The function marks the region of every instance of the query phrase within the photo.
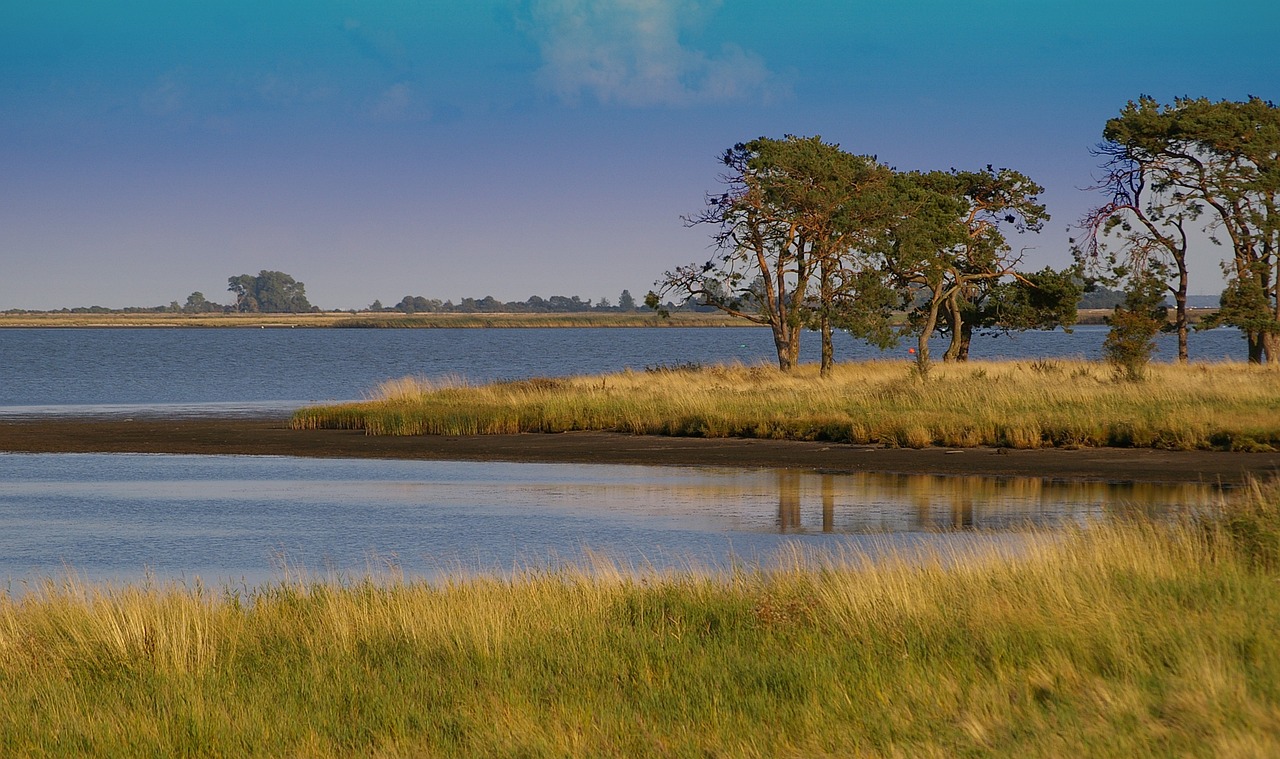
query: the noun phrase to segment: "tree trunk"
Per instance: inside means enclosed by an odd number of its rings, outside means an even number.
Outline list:
[[[834,307],[834,292],[832,280],[833,274],[831,270],[832,263],[828,257],[823,257],[819,266],[820,310],[821,355],[820,364],[820,377],[828,377],[832,370],[834,362],[834,353],[832,339],[832,333],[831,314]]]
[[[966,322],[961,325],[961,342],[959,354],[957,360],[963,362],[967,362],[968,360],[973,328],[971,324]]]
[[[922,375],[927,373],[930,367],[929,341],[932,333],[936,327],[942,300],[935,294],[930,303],[928,314],[918,337],[916,362],[917,368]]]
[[[947,305],[945,316],[950,332],[950,343],[943,357],[944,362],[949,362],[959,360],[962,343],[962,327],[963,319],[958,300],[954,295],[947,299]]]
[[[820,318],[821,344],[821,353],[820,376],[824,377],[828,377],[831,373],[834,361],[833,356],[832,326],[831,325],[829,315],[824,311]]]
[[[1269,364],[1280,364],[1280,335],[1272,333],[1262,333],[1260,339],[1266,363]]]
[[[799,329],[785,322],[775,322],[770,325],[773,333],[780,371],[791,372],[798,365],[799,337]]]
[[[1264,356],[1264,349],[1262,333],[1255,331],[1249,330],[1244,331],[1248,347],[1248,362],[1252,364],[1262,364]]]
[[[1179,259],[1179,285],[1174,294],[1175,300],[1175,323],[1178,339],[1178,363],[1187,363],[1189,359],[1188,348],[1188,330],[1187,299],[1188,274],[1184,264]]]
[[[1272,285],[1270,265],[1264,283],[1264,289],[1271,307],[1271,315],[1273,322],[1280,322],[1280,257],[1271,251],[1271,246],[1267,245],[1267,253],[1268,259],[1274,258],[1277,269],[1276,277]],[[1262,334],[1263,349],[1268,364],[1280,364],[1280,335],[1272,332]],[[1273,208],[1272,213],[1276,213]]]

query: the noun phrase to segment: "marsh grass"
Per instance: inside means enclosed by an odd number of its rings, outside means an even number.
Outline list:
[[[1280,751],[1280,588],[1270,542],[1280,529],[1277,489],[1254,487],[1215,518],[1157,523],[1137,518],[1057,534],[1031,533],[1014,549],[1007,542],[958,553],[904,555],[871,564],[856,553],[788,552],[769,565],[723,573],[626,572],[598,558],[591,567],[522,572],[511,578],[461,577],[432,585],[392,576],[337,583],[294,577],[263,588],[211,592],[197,586],[99,586],[70,579],[42,583],[20,596],[0,596],[0,745],[7,755],[581,756],[795,755],[932,756],[1276,756]]]
[[[363,429],[370,434],[412,435],[433,434],[457,435],[606,430],[635,434],[821,440],[906,447],[946,446],[951,447],[998,446],[1017,448],[1108,446],[1184,449],[1267,450],[1280,446],[1280,376],[1273,367],[1239,364],[1151,365],[1147,382],[1116,382],[1109,368],[1096,362],[1057,360],[939,364],[923,378],[906,362],[866,362],[837,365],[830,378],[818,378],[816,367],[806,365],[789,375],[765,366],[657,367],[650,371],[551,379],[537,379],[472,386],[456,381],[432,382],[410,378],[391,381],[363,403],[301,409],[292,420],[295,428]]]

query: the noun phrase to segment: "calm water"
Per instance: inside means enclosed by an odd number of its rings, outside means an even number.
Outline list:
[[[774,354],[769,330],[747,328],[658,329],[397,329],[385,330],[270,329],[0,329],[0,414],[111,412],[142,413],[149,409],[170,413],[285,412],[306,402],[361,399],[385,379],[414,375],[485,380],[592,373],[674,363],[773,362]],[[1106,327],[1078,327],[1073,333],[1037,332],[974,339],[973,358],[1100,357]],[[1199,361],[1244,356],[1243,341],[1235,329],[1192,334],[1192,356]],[[906,348],[885,353],[838,334],[837,358],[906,357]],[[816,335],[807,335],[802,360],[817,361]],[[1158,356],[1177,355],[1172,336],[1162,336]]]
[[[1209,486],[1133,486],[1020,479],[884,475],[829,475],[791,471],[564,465],[103,454],[0,454],[0,587],[20,588],[24,580],[60,574],[69,567],[89,578],[138,581],[149,573],[160,579],[202,579],[209,583],[254,584],[280,577],[283,567],[351,577],[393,566],[411,575],[430,577],[440,572],[505,573],[519,567],[583,561],[586,551],[604,555],[626,567],[724,567],[734,560],[763,561],[789,544],[873,553],[894,548],[958,544],[1027,524],[1050,526],[1082,522],[1139,509],[1158,512],[1175,505],[1204,505],[1216,496]]]
[[[494,572],[582,559],[585,550],[599,552],[628,566],[720,566],[735,556],[751,562],[791,543],[874,552],[890,545],[957,544],[1028,522],[1047,526],[1107,516],[1118,511],[1202,504],[1212,497],[1207,489],[1054,484],[1038,480],[880,476],[831,476],[795,472],[671,469],[640,467],[376,461],[322,461],[287,458],[0,454],[0,581],[15,583],[72,569],[90,579],[201,578],[211,582],[255,583],[278,577],[282,565],[357,575],[392,564],[415,576],[455,570]],[[601,372],[661,364],[773,361],[772,343],[767,329],[699,329],[334,330],[270,329],[0,329],[0,415],[281,413],[308,402],[361,398],[386,379],[410,375],[486,380]],[[1084,326],[1074,331],[975,339],[974,358],[1098,357],[1106,328]],[[1242,354],[1238,332],[1223,330],[1193,335],[1192,356],[1205,360]],[[837,347],[839,358],[872,358],[886,355],[843,336]],[[817,361],[812,334],[803,359]],[[1166,338],[1160,350],[1170,357],[1174,345]]]

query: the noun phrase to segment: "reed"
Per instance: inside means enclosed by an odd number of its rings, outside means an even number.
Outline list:
[[[610,756],[727,755],[954,756],[1275,756],[1280,748],[1280,570],[1275,562],[1280,490],[1258,486],[1208,520],[1116,522],[1060,534],[1029,533],[1017,548],[990,546],[963,553],[902,555],[873,565],[852,551],[788,552],[769,565],[716,574],[637,572],[599,560],[591,567],[524,572],[510,578],[462,576],[430,585],[392,575],[342,583],[290,578],[265,588],[217,591],[173,585],[97,586],[69,578],[0,597],[0,743],[7,755]]]
[[[816,367],[806,365],[791,374],[762,366],[679,367],[641,372],[509,382],[475,386],[455,381],[436,382],[407,378],[387,383],[366,402],[300,409],[291,422],[298,429],[362,429],[371,434],[411,435],[434,434],[456,435],[607,430],[633,434],[821,440],[906,447],[946,446],[951,447],[997,446],[1017,448],[1111,446],[1180,449],[1269,450],[1280,444],[1280,375],[1274,367],[1229,363],[1151,366],[1146,383],[1116,381],[1107,366],[1085,361],[1047,360],[939,365],[923,378],[906,362],[878,361],[837,365],[830,378],[818,378]]]

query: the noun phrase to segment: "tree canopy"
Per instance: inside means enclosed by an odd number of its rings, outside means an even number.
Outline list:
[[[234,307],[237,312],[298,313],[316,310],[307,300],[303,284],[284,272],[263,270],[256,276],[244,275],[229,278],[228,290],[236,295]]]
[[[1225,245],[1231,252],[1225,267],[1228,284],[1218,322],[1240,327],[1247,337],[1250,361],[1280,362],[1280,301],[1276,293],[1280,275],[1280,215],[1277,200],[1280,190],[1280,108],[1255,96],[1241,102],[1182,98],[1167,106],[1145,96],[1128,103],[1118,116],[1107,121],[1098,153],[1107,157],[1105,180],[1099,187],[1108,197],[1081,222],[1087,234],[1080,258],[1114,282],[1141,283],[1152,277],[1174,295],[1181,359],[1186,357],[1189,232],[1206,231],[1214,243]]]
[[[894,311],[913,312],[907,330],[917,333],[921,366],[929,364],[928,338],[938,329],[948,329],[954,337],[945,358],[964,360],[973,326],[1019,329],[1074,317],[1074,300],[1080,293],[1055,286],[1058,300],[1051,304],[1025,294],[1042,285],[1016,272],[1022,253],[1013,253],[1005,232],[1038,231],[1048,217],[1037,196],[1043,189],[1018,171],[989,167],[981,171],[897,172],[868,155],[853,155],[816,137],[786,136],[783,140],[762,138],[734,146],[723,155],[725,192],[708,196],[706,209],[687,222],[714,225],[715,257],[702,264],[691,264],[666,272],[646,301],[654,307],[667,292],[685,293],[704,304],[772,328],[780,368],[788,370],[796,365],[801,331],[807,327],[820,331],[823,371],[832,365],[831,331],[838,328],[885,348],[903,333],[891,325]],[[979,309],[976,304],[1021,291],[1021,316],[1004,320],[998,308]],[[1039,319],[1022,314],[1027,308],[1043,308]],[[1008,280],[1019,283],[1022,291],[1010,290]]]

